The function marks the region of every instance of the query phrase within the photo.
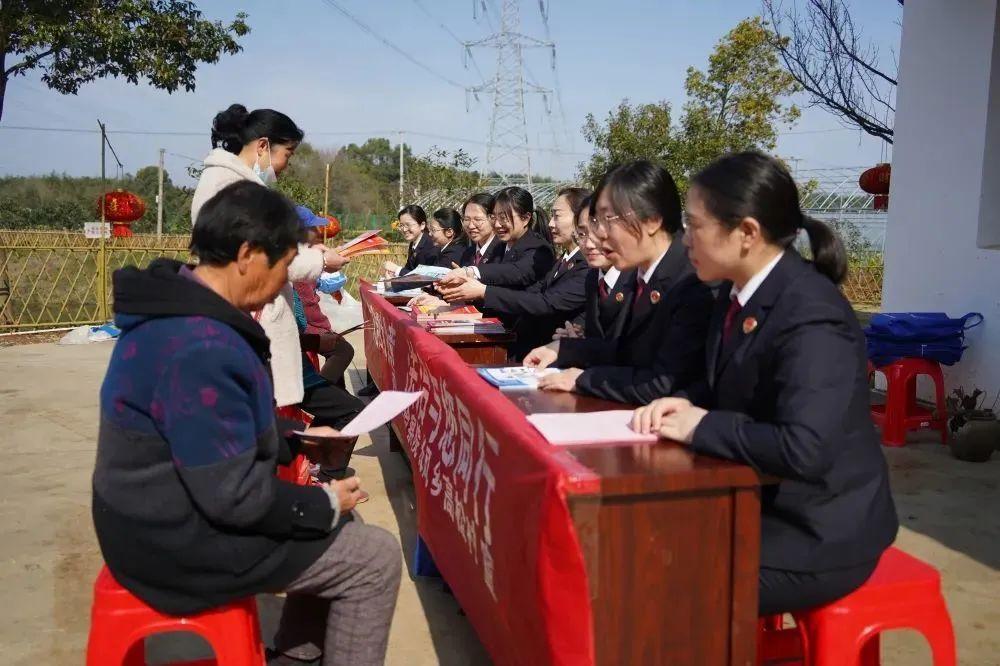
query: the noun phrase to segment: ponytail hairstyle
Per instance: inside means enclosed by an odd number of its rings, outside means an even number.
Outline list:
[[[801,228],[807,231],[815,268],[836,284],[840,284],[847,275],[847,259],[845,249],[839,237],[823,222],[802,213],[796,184],[787,170],[777,159],[756,151],[749,151],[727,155],[712,163],[692,179],[692,186],[697,188],[710,214],[731,230],[737,227],[743,219],[750,217],[759,221],[765,241],[784,249],[791,248]]]
[[[638,160],[615,166],[603,176],[593,193],[591,207],[596,210],[596,203],[603,192],[607,190],[613,211],[619,218],[618,223],[623,225],[635,237],[641,236],[641,221],[659,218],[663,229],[673,236],[681,230],[681,200],[675,181],[665,168],[645,160]]]
[[[211,139],[213,149],[219,147],[233,154],[239,154],[245,146],[260,138],[266,138],[273,145],[295,145],[302,141],[304,133],[287,115],[271,109],[257,109],[249,113],[244,105],[234,104],[227,109],[215,115],[212,126]]]
[[[461,212],[464,217],[466,208],[469,204],[474,204],[482,207],[488,216],[493,214],[495,203],[495,196],[486,192],[481,192],[471,195],[462,205]]]
[[[529,221],[527,225],[528,230],[534,231],[543,237],[549,245],[552,245],[551,233],[548,229],[548,215],[540,209],[535,208],[534,199],[530,192],[520,187],[510,186],[500,190],[495,196],[494,215],[508,214],[511,218],[529,216]]]
[[[467,240],[461,214],[455,209],[448,207],[444,207],[436,210],[433,214],[433,219],[436,220],[443,230],[449,230],[453,232],[453,236],[451,242],[457,242],[461,244],[467,243]]]
[[[402,215],[410,215],[419,225],[423,233],[426,229],[427,215],[421,206],[414,204],[403,206],[397,214],[397,219],[401,219]]]

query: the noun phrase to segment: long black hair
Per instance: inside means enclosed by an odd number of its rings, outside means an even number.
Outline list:
[[[620,222],[635,235],[641,234],[640,222],[659,217],[664,230],[674,236],[681,228],[681,200],[675,181],[665,168],[645,160],[638,160],[619,165],[608,171],[599,182],[592,197],[592,207],[596,207],[596,203],[603,192],[607,190],[614,213],[620,217]]]
[[[426,228],[427,217],[426,213],[422,207],[416,204],[411,204],[402,207],[397,214],[397,220],[401,219],[403,215],[410,215],[418,224],[423,232]]]
[[[757,220],[767,241],[784,249],[792,246],[800,229],[804,228],[808,235],[814,264],[819,271],[838,285],[847,275],[847,256],[842,241],[825,223],[804,214],[801,210],[797,186],[787,169],[777,159],[754,150],[727,155],[713,162],[692,179],[692,186],[697,188],[709,212],[728,229],[736,228],[743,219],[750,217]]]
[[[227,109],[217,114],[213,121],[211,134],[212,148],[221,147],[232,154],[239,154],[244,146],[260,138],[267,138],[271,144],[278,145],[298,144],[304,138],[304,133],[287,115],[271,109],[259,109],[249,112],[243,105],[233,104]]]
[[[461,214],[453,208],[447,207],[436,209],[432,216],[444,230],[449,230],[453,232],[452,241],[450,242],[466,243],[467,240]]]
[[[548,228],[548,216],[543,210],[535,208],[534,200],[532,194],[523,188],[515,186],[507,186],[495,194],[494,215],[504,213],[513,218],[515,215],[519,217],[529,216],[528,229],[540,234],[551,246],[552,242],[551,233]]]

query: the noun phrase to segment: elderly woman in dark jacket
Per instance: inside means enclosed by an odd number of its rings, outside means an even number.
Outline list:
[[[278,660],[323,658],[323,663],[382,664],[400,576],[399,546],[388,532],[353,519],[351,512],[361,492],[357,477],[318,486],[297,486],[275,477],[279,456],[301,445],[314,448],[338,434],[331,428],[312,429],[302,442],[287,442],[275,417],[273,391],[267,368],[269,342],[260,326],[247,314],[270,302],[284,285],[301,236],[294,207],[280,194],[247,180],[227,186],[203,205],[190,247],[199,260],[197,268],[161,259],[146,269],[126,268],[114,277],[116,323],[122,330],[101,390],[101,421],[93,489],[93,518],[105,562],[117,581],[156,609],[171,614],[191,614],[260,592],[286,590],[288,594],[276,643]]]

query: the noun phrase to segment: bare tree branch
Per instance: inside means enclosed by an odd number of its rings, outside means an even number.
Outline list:
[[[805,0],[804,12],[797,11],[796,0],[791,0],[792,8],[785,10],[784,0],[762,0],[763,12],[775,35],[774,42],[785,68],[810,96],[810,105],[825,108],[849,125],[891,143],[893,134],[891,118],[895,111],[893,101],[896,86],[895,61],[891,74],[883,70],[878,50],[872,43],[864,43],[844,0]]]

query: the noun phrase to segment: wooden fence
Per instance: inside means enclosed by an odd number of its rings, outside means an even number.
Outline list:
[[[0,334],[101,323],[112,318],[111,274],[125,265],[145,266],[159,256],[188,261],[188,235],[168,235],[158,239],[152,235],[138,235],[130,238],[109,240],[87,239],[79,232],[32,232],[0,230]],[[862,260],[853,260],[850,274],[843,287],[846,295],[859,310],[877,310],[880,305],[883,269],[881,255],[873,255]],[[357,279],[377,277],[379,267],[387,258],[402,264],[406,251],[406,244],[392,244],[387,254],[361,256],[347,266],[348,290],[357,295]]]

